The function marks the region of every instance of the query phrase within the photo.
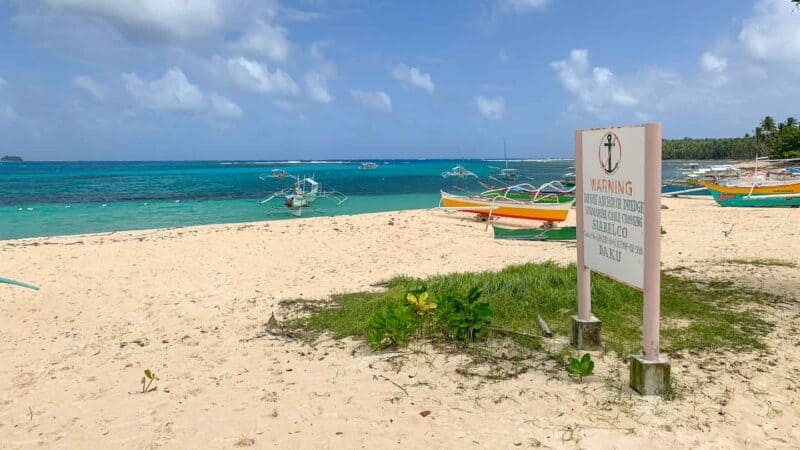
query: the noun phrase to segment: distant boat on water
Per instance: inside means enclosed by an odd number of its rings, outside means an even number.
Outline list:
[[[0,162],[22,162],[24,161],[22,157],[10,155],[7,155],[0,158]]]
[[[450,171],[446,171],[441,174],[443,178],[455,177],[460,178],[464,178],[472,176],[477,178],[477,176],[474,172],[470,171],[463,166],[459,165],[453,167]]]
[[[508,162],[506,147],[506,142],[504,137],[503,142],[505,168],[501,168],[497,176],[501,179],[508,180],[515,180],[519,175],[517,169],[509,167]]]
[[[360,164],[359,169],[364,170],[371,170],[376,169],[378,168],[378,164],[374,162],[364,162]]]

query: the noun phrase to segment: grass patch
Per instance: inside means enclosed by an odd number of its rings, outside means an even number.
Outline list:
[[[726,259],[722,260],[723,265],[724,264],[749,265],[754,266],[761,266],[768,267],[772,266],[792,268],[797,268],[798,264],[794,262],[777,259],[767,259]]]
[[[764,338],[772,327],[759,314],[759,305],[776,298],[769,294],[741,289],[726,283],[692,281],[664,273],[662,277],[662,352],[668,353],[683,350],[744,350],[762,348]],[[498,272],[458,273],[433,277],[426,280],[430,294],[435,299],[446,292],[465,292],[474,286],[482,287],[493,312],[492,326],[527,334],[541,334],[536,319],[537,314],[542,316],[556,335],[568,336],[570,332],[570,316],[576,313],[576,269],[574,265],[564,267],[553,263],[514,265]],[[375,293],[361,292],[337,295],[331,301],[340,307],[322,309],[288,323],[289,327],[306,330],[313,337],[325,332],[336,338],[366,336],[368,319],[378,310],[403,301],[410,278],[398,277],[388,282],[386,291]],[[642,293],[598,275],[592,278],[593,313],[603,322],[603,336],[606,347],[622,355],[635,354],[641,352]],[[538,346],[535,339],[514,339],[518,344],[529,348]]]

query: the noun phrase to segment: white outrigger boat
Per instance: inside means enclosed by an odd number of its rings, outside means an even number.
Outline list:
[[[467,177],[478,177],[475,173],[468,170],[464,167],[460,165],[453,167],[450,171],[446,171],[441,174],[443,178],[455,177],[463,179]]]
[[[281,179],[287,177],[294,179],[295,183],[292,187],[288,187],[274,193],[260,202],[264,204],[278,198],[284,199],[284,204],[292,215],[300,217],[304,209],[311,207],[317,198],[331,198],[338,206],[347,200],[347,196],[340,192],[336,191],[327,191],[323,190],[318,182],[312,177],[306,177],[302,178],[284,173],[279,177],[273,174],[273,178]],[[262,175],[261,180],[267,181]]]
[[[506,149],[506,142],[504,137],[503,141],[504,155],[505,167],[501,168],[490,166],[491,168],[499,170],[497,177],[504,180],[516,180],[519,176],[517,169],[509,167]]]
[[[376,169],[378,168],[378,164],[374,162],[364,162],[360,164],[359,169],[364,170],[371,170]]]

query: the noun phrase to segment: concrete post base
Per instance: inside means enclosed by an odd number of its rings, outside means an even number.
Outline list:
[[[601,321],[595,317],[587,321],[581,320],[576,316],[572,316],[572,328],[571,345],[580,350],[597,350],[601,349]]]
[[[655,395],[662,396],[668,394],[671,388],[670,377],[670,364],[666,360],[654,361],[645,360],[643,356],[630,356],[630,387],[642,395]]]

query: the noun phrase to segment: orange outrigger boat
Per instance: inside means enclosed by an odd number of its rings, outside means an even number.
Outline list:
[[[446,209],[468,212],[490,217],[494,216],[553,222],[561,222],[565,221],[574,201],[547,203],[539,203],[532,201],[519,200],[502,197],[487,198],[480,196],[460,196],[441,191],[441,197],[440,206]]]

